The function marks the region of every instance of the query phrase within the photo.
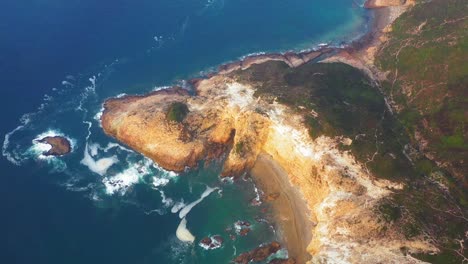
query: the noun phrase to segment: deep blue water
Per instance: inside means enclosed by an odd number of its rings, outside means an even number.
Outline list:
[[[0,211],[0,263],[226,263],[239,253],[253,248],[260,243],[277,239],[269,225],[255,222],[255,217],[266,217],[259,207],[250,206],[249,202],[255,195],[253,184],[249,180],[236,183],[223,183],[218,177],[219,167],[213,164],[176,176],[157,168],[139,154],[108,144],[117,142],[103,135],[96,117],[105,98],[123,93],[143,93],[160,86],[173,84],[250,53],[307,49],[324,42],[337,44],[355,38],[366,30],[367,14],[358,4],[364,1],[334,0],[143,0],[138,1],[124,0],[105,1],[85,0],[3,0],[0,9],[0,88],[1,138],[5,139],[0,160]],[[63,158],[43,158],[39,146],[32,141],[43,133],[62,134],[74,140],[74,151]],[[189,229],[197,239],[194,244],[182,243],[176,237],[174,232],[182,219],[170,210],[182,200],[186,205],[198,199],[208,186],[217,189],[194,207],[186,217]],[[227,231],[238,219],[253,222],[253,232],[232,242]],[[221,233],[226,243],[220,249],[205,251],[196,244],[202,237]],[[106,172],[96,173],[96,164],[89,164],[110,157],[114,163]],[[116,177],[129,183],[118,182],[115,190]],[[81,162],[87,154],[88,162]]]

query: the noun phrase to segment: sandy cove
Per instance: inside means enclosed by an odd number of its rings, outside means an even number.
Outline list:
[[[277,164],[268,154],[261,153],[258,157],[251,171],[253,177],[256,184],[266,196],[280,194],[277,198],[270,200],[266,199],[272,206],[274,214],[274,220],[276,225],[276,229],[283,242],[288,250],[290,256],[294,256],[297,263],[304,263],[312,257],[307,251],[307,247],[312,238],[312,233],[309,231],[313,229],[313,224],[309,215],[310,211],[304,198],[299,189],[291,185],[287,174],[282,167]]]
[[[401,252],[400,248],[405,247],[414,252],[432,250],[432,246],[424,241],[409,241],[397,233],[384,237],[379,236],[382,225],[378,220],[373,207],[380,199],[401,186],[390,182],[373,180],[358,162],[348,153],[338,151],[337,146],[352,139],[321,137],[312,141],[302,123],[302,118],[283,105],[266,101],[254,96],[255,90],[249,83],[238,82],[235,71],[272,60],[282,61],[291,67],[300,67],[307,62],[336,50],[326,49],[303,54],[279,54],[250,56],[241,61],[222,66],[219,73],[207,79],[192,80],[196,94],[192,95],[177,87],[143,96],[130,96],[107,100],[101,121],[105,132],[152,159],[165,169],[179,171],[195,166],[199,160],[226,157],[222,175],[239,175],[251,169],[256,180],[265,192],[276,191],[280,193],[280,198],[273,202],[275,214],[291,256],[303,264],[313,256],[312,263],[320,263],[331,258],[337,261],[356,263],[373,263],[386,260],[401,263],[413,263],[418,262]],[[361,42],[355,43],[339,54],[327,59],[346,62],[350,64],[367,63],[365,59],[374,56],[368,52],[383,40],[382,34],[373,33]],[[167,120],[167,111],[175,101],[187,105],[189,112],[182,122],[171,122]],[[395,13],[385,11],[377,13],[378,31],[393,20],[390,15]],[[362,56],[360,60],[353,59]]]

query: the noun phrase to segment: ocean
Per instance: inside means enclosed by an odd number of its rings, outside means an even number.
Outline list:
[[[271,213],[267,205],[256,206],[251,203],[259,193],[248,174],[236,181],[218,178],[221,170],[219,163],[205,164],[201,161],[199,168],[178,174],[163,170],[149,160],[105,135],[99,125],[102,103],[106,98],[126,94],[140,94],[172,85],[186,85],[185,80],[214,71],[218,65],[241,58],[249,54],[306,50],[323,43],[338,46],[357,38],[368,30],[370,15],[362,6],[363,0],[154,0],[131,1],[127,0],[102,1],[86,0],[4,0],[0,12],[0,82],[2,94],[0,106],[1,118],[0,134],[3,140],[0,168],[1,174],[0,263],[229,263],[234,257],[263,243],[279,239],[269,217]],[[64,157],[47,157],[41,154],[48,147],[35,140],[48,135],[63,135],[72,140],[73,151]],[[200,239],[219,234],[225,241],[220,248],[208,250],[199,245]],[[196,237],[193,243],[181,242],[175,234],[183,218],[187,221],[186,228]],[[240,235],[238,221],[249,221],[251,231],[245,236]],[[283,249],[277,257],[288,256]]]

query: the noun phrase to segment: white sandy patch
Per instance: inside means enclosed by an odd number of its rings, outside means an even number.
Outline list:
[[[228,96],[229,100],[229,106],[232,107],[239,107],[241,110],[244,109],[250,105],[255,101],[254,96],[254,90],[250,87],[237,83],[231,83],[227,85],[226,94]]]

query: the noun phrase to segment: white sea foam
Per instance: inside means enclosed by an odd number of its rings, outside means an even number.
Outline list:
[[[165,191],[159,190],[161,197],[162,200],[161,201],[166,208],[171,207],[174,203],[172,199],[167,197],[166,196],[164,192]]]
[[[11,136],[16,132],[24,128],[24,125],[20,125],[10,132],[6,134],[4,140],[2,148],[2,155],[8,160],[12,163],[16,165],[20,165],[21,163],[21,161],[19,157],[13,153],[8,151]]]
[[[154,86],[152,90],[152,91],[156,91],[165,90],[170,88],[173,86]]]
[[[254,204],[259,205],[262,203],[261,198],[261,194],[260,196],[261,189],[260,191],[254,183],[254,190],[256,195],[255,199],[256,203]]]
[[[100,146],[98,143],[90,143],[92,144],[88,144],[89,152],[92,157],[96,157],[98,153],[98,148],[99,150]]]
[[[101,126],[102,128],[101,122],[101,118],[103,114],[104,110],[104,108],[102,105],[100,109],[94,116],[94,120],[98,122],[99,126]]]
[[[10,140],[13,135],[14,134],[19,131],[23,129],[31,122],[31,117],[35,114],[29,113],[28,114],[24,114],[20,119],[20,121],[21,125],[20,125],[13,130],[6,134],[4,140],[2,148],[2,155],[8,160],[12,163],[16,165],[20,165],[22,160],[23,160],[15,151],[11,151],[11,152],[8,150],[10,146]]]
[[[187,225],[187,221],[186,218],[183,218],[180,223],[178,227],[177,226],[176,235],[177,237],[180,241],[193,243],[195,239],[195,238],[192,234],[187,228],[186,225]]]
[[[90,153],[89,143],[87,142],[85,148],[84,152],[84,156],[80,163],[86,166],[92,171],[102,176],[104,176],[104,175],[111,166],[119,161],[116,155],[99,159],[94,159]],[[86,141],[90,139],[91,133],[92,123],[88,121],[83,121],[83,123],[88,125],[88,133],[86,137]],[[95,150],[91,150],[92,153]]]
[[[70,82],[66,80],[63,80],[61,84],[66,87],[73,87],[73,84]]]
[[[287,259],[289,257],[287,249],[283,248],[272,254],[267,258],[266,263],[270,263],[268,262],[274,259]]]
[[[201,247],[206,250],[211,250],[219,248],[222,246],[222,242],[215,238],[217,236],[212,236],[210,237],[211,241],[209,245],[200,242],[199,245]]]
[[[84,90],[81,94],[81,98],[78,105],[75,109],[75,110],[79,111],[88,112],[88,110],[83,108],[83,105],[85,101],[89,96],[90,94],[94,94],[96,90],[96,81],[97,79],[95,75],[87,79],[90,81],[91,85],[84,88]],[[100,76],[100,74],[97,75]]]
[[[80,163],[86,166],[92,171],[102,176],[103,176],[112,165],[118,162],[118,159],[116,155],[95,160],[90,153],[88,143],[86,143],[86,146],[84,152],[84,156]]]
[[[174,205],[171,209],[171,213],[176,213],[186,206],[183,200],[179,202],[176,202]]]
[[[122,172],[115,175],[111,177],[105,177],[102,181],[105,186],[106,193],[110,195],[117,193],[123,195],[127,191],[129,187],[139,182],[140,178],[140,174],[138,166],[133,165]]]
[[[168,184],[170,180],[166,178],[164,178],[152,177],[153,181],[152,183],[154,187],[158,187],[167,185]]]
[[[203,192],[200,198],[184,207],[179,213],[179,216],[181,219],[186,217],[187,214],[198,204],[205,198],[214,191],[218,189],[219,188],[212,188],[208,186],[207,186],[206,190]]]
[[[243,60],[249,57],[256,56],[264,55],[268,53],[264,52],[253,52],[255,53],[250,53],[246,55],[240,57],[240,60]]]
[[[179,176],[177,175],[179,174],[173,171],[169,171],[164,169],[155,163],[152,163],[152,166],[159,171],[160,171],[164,174],[162,175],[172,178]]]
[[[132,153],[133,153],[133,151],[120,145],[116,143],[108,143],[108,145],[104,148],[101,149],[105,152],[108,152],[109,150],[114,148],[118,148],[124,151],[126,151]]]

